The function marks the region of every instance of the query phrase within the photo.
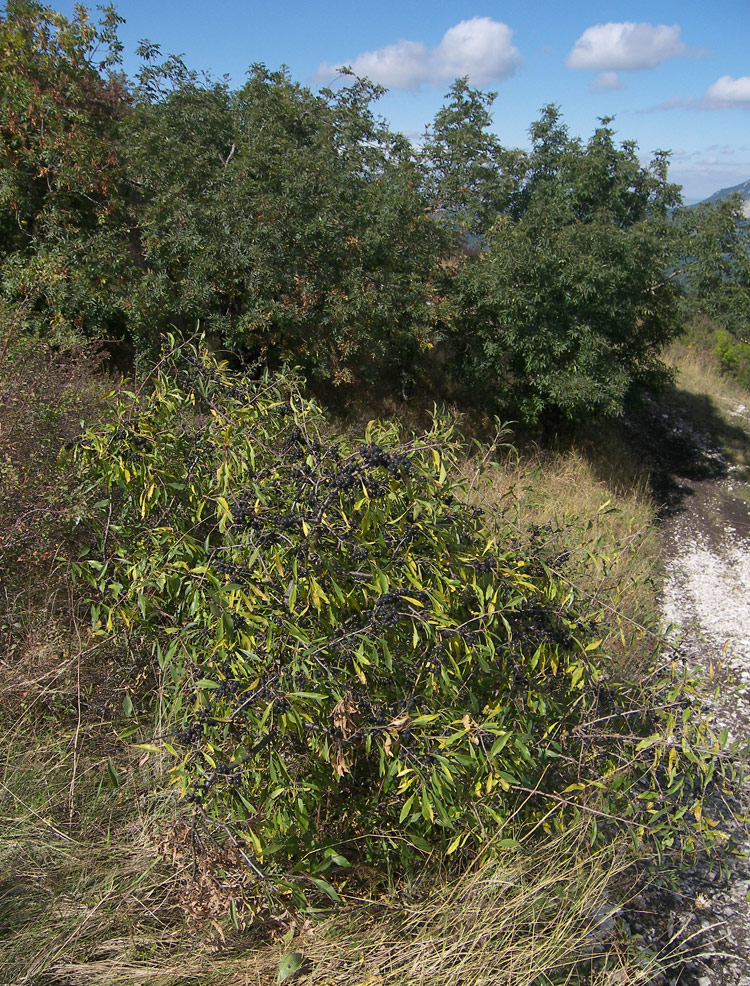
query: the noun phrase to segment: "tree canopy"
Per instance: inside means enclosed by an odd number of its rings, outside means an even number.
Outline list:
[[[666,153],[642,165],[634,142],[617,143],[609,118],[585,141],[570,135],[557,106],[547,106],[530,128],[531,150],[506,149],[491,129],[494,96],[457,79],[420,148],[392,130],[374,111],[381,88],[345,73],[334,88],[316,93],[281,72],[254,65],[239,88],[201,75],[147,41],[138,48],[143,65],[133,80],[119,72],[118,14],[108,6],[95,24],[82,7],[69,20],[36,0],[11,0],[0,19],[0,300],[35,332],[62,337],[124,339],[140,354],[156,351],[164,331],[195,332],[198,327],[245,362],[273,368],[297,364],[324,400],[343,403],[364,387],[397,393],[410,384],[429,397],[453,400],[533,421],[620,413],[632,388],[665,378],[658,354],[681,327],[680,292],[686,291],[733,332],[746,333],[748,274],[746,231],[733,204],[674,214],[680,191],[669,180]]]
[[[517,193],[507,213],[498,215],[474,261],[460,266],[455,280],[460,312],[451,338],[457,353],[456,367],[476,397],[495,407],[515,408],[529,422],[551,414],[577,419],[595,414],[619,414],[630,388],[637,383],[655,383],[665,373],[658,353],[679,330],[676,286],[666,273],[673,260],[673,242],[668,210],[679,201],[678,188],[668,182],[666,157],[660,154],[647,166],[640,165],[634,144],[616,145],[609,120],[604,120],[586,145],[570,137],[557,108],[549,105],[532,129],[532,150],[526,157]]]

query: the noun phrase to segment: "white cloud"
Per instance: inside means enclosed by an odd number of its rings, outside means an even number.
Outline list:
[[[657,105],[636,110],[637,114],[647,114],[664,111],[668,111],[685,108],[694,108],[697,104],[697,100],[681,97],[673,97]]]
[[[521,61],[519,52],[512,42],[512,32],[509,26],[486,17],[476,17],[461,22],[448,30],[439,45],[430,50],[421,42],[403,40],[360,55],[348,62],[354,72],[390,88],[415,90],[425,83],[435,84],[467,75],[473,85],[481,85],[502,80],[515,72]],[[316,80],[323,81],[336,73],[336,68],[329,63],[322,63],[316,74]]]
[[[374,51],[361,54],[349,64],[357,75],[391,87],[410,90],[418,88],[424,80],[424,66],[428,52],[424,43],[401,40],[393,44],[383,47]],[[318,70],[317,77],[335,75],[337,69],[324,62]]]
[[[596,25],[587,29],[576,42],[566,61],[568,68],[602,71],[653,69],[666,59],[692,54],[681,39],[681,28],[677,25],[670,26],[645,23],[623,22]]]
[[[512,32],[509,26],[486,17],[477,17],[461,22],[447,31],[438,47],[430,54],[431,79],[437,82],[469,75],[472,84],[479,85],[497,81],[513,74],[520,63],[520,53],[512,43]]]
[[[616,72],[605,72],[597,76],[590,84],[588,89],[592,92],[597,92],[623,89],[625,86]]]
[[[648,113],[658,111],[667,111],[676,109],[709,110],[736,108],[750,110],[750,76],[740,77],[735,79],[727,75],[720,78],[708,88],[700,99],[692,98],[672,98],[656,106],[637,111],[641,113]]]
[[[710,86],[704,95],[701,105],[707,108],[718,108],[741,107],[750,109],[750,76],[735,78],[725,75],[720,78]]]

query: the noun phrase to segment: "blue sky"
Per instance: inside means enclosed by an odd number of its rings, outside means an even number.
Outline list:
[[[123,0],[115,5],[126,21],[120,34],[126,46],[125,69],[135,71],[134,47],[143,38],[158,43],[164,53],[182,53],[190,67],[228,76],[239,85],[252,62],[263,62],[272,69],[286,64],[294,78],[315,88],[333,83],[337,66],[348,63],[390,88],[378,108],[394,127],[417,137],[434,116],[454,76],[467,73],[476,86],[497,91],[493,128],[506,146],[527,146],[527,129],[545,103],[558,103],[572,134],[587,138],[601,116],[613,116],[619,138],[636,140],[645,158],[658,148],[672,151],[672,179],[684,185],[686,199],[696,199],[750,178],[750,3],[746,0],[706,0],[593,2],[446,0],[439,6],[427,0],[387,0],[363,5],[341,0],[307,3],[300,0],[215,0],[211,5],[193,0]],[[73,2],[51,2],[57,9],[70,14]]]

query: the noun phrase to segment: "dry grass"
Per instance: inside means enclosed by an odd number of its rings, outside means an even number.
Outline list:
[[[141,764],[117,742],[113,725],[104,718],[99,707],[90,707],[86,688],[79,690],[78,669],[96,659],[96,651],[69,651],[58,627],[53,646],[30,654],[24,647],[18,665],[11,669],[2,696],[0,790],[0,933],[6,939],[0,960],[0,982],[46,982],[46,971],[68,956],[97,949],[113,933],[130,935],[134,943],[148,927],[150,935],[164,924],[151,902],[165,880],[174,878],[164,870],[149,833],[174,799],[146,792],[155,780],[148,764]]]
[[[671,402],[711,435],[712,439],[726,451],[733,463],[741,472],[740,479],[750,479],[750,393],[731,377],[721,372],[714,356],[698,339],[687,342],[679,342],[672,345],[666,355],[666,359],[676,372],[675,388],[668,397]]]
[[[647,485],[647,472],[631,456],[613,429],[602,429],[598,444],[583,437],[560,448],[527,447],[520,451],[501,449],[491,458],[472,457],[462,467],[470,488],[471,501],[483,508],[489,520],[542,548],[550,566],[585,602],[594,617],[599,612],[606,645],[615,658],[632,664],[651,652],[656,619],[654,574],[659,564],[660,543],[655,521],[656,512]]]
[[[70,813],[71,737],[42,731],[23,744],[19,731],[6,730],[0,800],[1,850],[0,923],[5,943],[0,970],[2,983],[41,986],[174,986],[215,983],[233,986],[274,983],[283,952],[293,949],[304,957],[300,983],[400,986],[540,986],[553,983],[644,984],[677,956],[646,954],[607,920],[635,879],[627,853],[614,846],[590,852],[583,827],[504,853],[492,861],[478,860],[467,874],[427,886],[397,887],[389,898],[373,901],[353,899],[331,915],[298,916],[284,927],[228,933],[223,942],[211,924],[186,921],[185,896],[191,885],[190,866],[172,864],[158,848],[179,809],[169,796],[152,794],[155,779],[123,754],[114,764],[122,779],[118,787],[110,782],[106,759],[95,755],[102,739],[87,729],[75,788],[74,811]]]
[[[333,936],[339,959],[321,952],[319,937],[316,948],[299,947],[310,954],[314,982],[405,984],[439,986],[482,984],[525,986],[555,982],[647,982],[642,970],[626,956],[625,940],[615,932],[606,949],[598,929],[614,909],[609,895],[621,880],[628,864],[610,849],[600,853],[588,853],[575,830],[530,849],[512,851],[492,862],[480,862],[469,872],[413,904],[393,909],[392,915],[373,914],[363,929],[360,915],[351,915],[347,926],[329,924],[325,938]]]

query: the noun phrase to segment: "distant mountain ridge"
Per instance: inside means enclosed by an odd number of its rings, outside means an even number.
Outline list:
[[[718,190],[709,197],[701,201],[711,203],[730,198],[735,193],[739,193],[744,201],[743,210],[745,217],[750,218],[750,179],[731,187]]]

